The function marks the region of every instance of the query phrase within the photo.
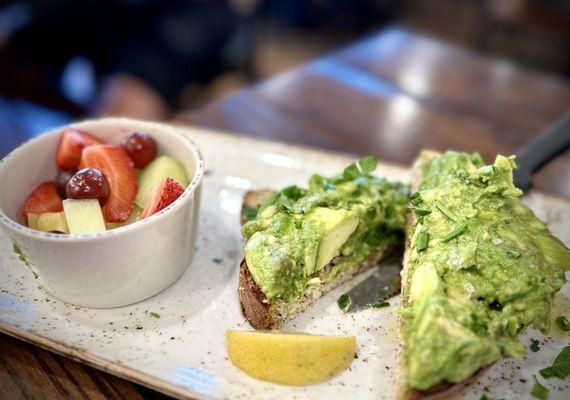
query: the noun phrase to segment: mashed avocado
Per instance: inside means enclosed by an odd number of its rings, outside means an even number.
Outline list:
[[[341,175],[329,178],[317,175],[311,176],[307,190],[292,186],[275,193],[259,210],[255,219],[244,225],[242,231],[247,243],[245,247],[245,257],[252,276],[265,295],[272,300],[278,299],[287,302],[295,301],[310,283],[334,278],[342,271],[356,266],[369,257],[377,253],[380,248],[397,245],[398,237],[404,230],[409,195],[407,186],[389,181],[369,175],[376,167],[376,158],[367,157],[347,167]]]
[[[547,331],[554,294],[565,284],[565,271],[570,270],[570,250],[551,234],[548,229],[519,199],[521,191],[512,185],[512,171],[515,166],[514,157],[497,156],[494,165],[484,165],[479,154],[448,152],[429,162],[424,169],[420,190],[412,198],[411,208],[417,214],[410,245],[408,281],[403,296],[404,307],[400,310],[404,323],[402,330],[408,387],[423,391],[441,382],[457,383],[467,378],[481,368],[503,357],[523,358],[526,349],[516,337],[529,325]]]

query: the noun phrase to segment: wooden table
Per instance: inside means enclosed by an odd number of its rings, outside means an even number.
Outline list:
[[[387,161],[409,164],[422,148],[479,151],[488,162],[492,161],[497,153],[508,154],[513,153],[564,113],[570,111],[570,82],[551,76],[531,71],[497,59],[486,58],[464,50],[416,35],[404,29],[394,28],[332,55],[305,65],[298,69],[181,116],[181,120],[191,124],[228,130],[267,139],[283,141],[364,155],[374,154]],[[535,189],[570,198],[570,150],[552,162],[537,175],[534,183]]]
[[[405,163],[411,162],[421,148],[479,150],[488,161],[498,153],[512,153],[565,112],[570,110],[570,83],[558,78],[530,71],[499,60],[486,58],[400,29],[394,28],[325,58],[305,65],[298,69],[214,103],[202,109],[181,115],[179,121],[265,138],[361,154],[376,154],[386,161]],[[8,337],[0,335],[0,398],[100,399],[107,398],[162,398],[160,394]],[[539,173],[534,185],[541,190],[570,198],[570,152],[566,152]]]

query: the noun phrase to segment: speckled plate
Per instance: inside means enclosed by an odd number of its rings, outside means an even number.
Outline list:
[[[357,336],[358,356],[349,368],[328,382],[308,387],[292,388],[256,381],[234,368],[226,356],[224,332],[228,329],[251,329],[240,313],[236,291],[238,266],[241,259],[241,243],[239,216],[242,195],[247,189],[303,184],[311,173],[333,174],[353,160],[347,156],[189,128],[188,133],[202,149],[208,169],[204,182],[197,254],[194,262],[179,281],[157,296],[132,306],[106,310],[85,309],[68,305],[50,296],[12,252],[10,240],[0,232],[0,330],[6,333],[179,398],[220,399],[280,399],[291,398],[314,399],[380,399],[393,397],[396,338],[396,298],[392,299],[390,308],[366,311],[345,315],[337,308],[336,299],[355,283],[340,287],[319,301],[309,310],[285,326],[284,330],[329,335],[348,334]],[[498,363],[464,394],[466,399],[479,399],[484,392],[490,398],[516,399],[527,398],[533,383],[532,375],[548,364],[569,340],[569,335],[545,336],[531,329],[522,339],[527,344],[532,337],[541,340],[541,350],[528,356],[523,362],[509,360]],[[524,199],[565,243],[570,243],[570,202],[534,193]],[[383,163],[378,174],[394,179],[408,180],[408,170]],[[545,382],[551,390],[551,398],[564,398],[570,385],[555,378]],[[556,316],[569,309],[569,285],[565,285],[564,294],[558,295]],[[160,313],[158,320],[150,313]]]

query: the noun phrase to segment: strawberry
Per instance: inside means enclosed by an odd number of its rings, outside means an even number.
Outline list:
[[[119,223],[127,220],[130,216],[133,210],[134,202],[138,189],[137,177],[133,161],[129,156],[121,147],[110,145],[95,145],[87,147],[83,150],[79,169],[88,168],[94,168],[102,172],[106,177],[110,186],[110,195],[103,209],[103,214],[107,222]]]
[[[62,133],[57,151],[56,162],[59,169],[66,170],[76,170],[78,167],[80,162],[83,149],[89,146],[102,144],[105,143],[88,133],[69,128]]]
[[[170,178],[164,178],[155,185],[150,194],[145,208],[139,219],[144,219],[162,210],[167,207],[180,197],[184,191],[184,187],[174,180]]]
[[[41,184],[32,192],[25,202],[23,212],[24,219],[27,221],[27,213],[40,214],[50,212],[59,212],[63,210],[62,198],[58,195],[55,182],[49,181]]]

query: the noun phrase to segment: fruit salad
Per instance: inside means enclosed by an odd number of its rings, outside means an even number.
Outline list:
[[[29,227],[36,230],[62,234],[83,234],[101,232],[121,227],[149,217],[167,207],[180,197],[190,182],[185,169],[180,161],[165,155],[158,155],[157,145],[152,136],[144,132],[133,132],[124,137],[118,145],[109,144],[87,132],[69,128],[63,131],[57,148],[56,161],[58,172],[54,180],[42,183],[36,187],[26,200],[23,209],[23,217]]]

